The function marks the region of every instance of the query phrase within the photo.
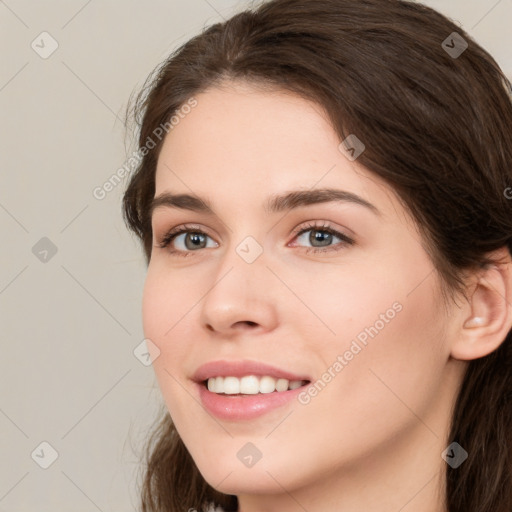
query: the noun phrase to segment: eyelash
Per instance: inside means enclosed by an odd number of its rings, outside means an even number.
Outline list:
[[[304,248],[306,254],[313,253],[323,253],[342,250],[346,246],[354,245],[354,240],[325,224],[316,224],[312,223],[302,227],[294,231],[294,239],[306,232],[312,230],[329,233],[341,239],[341,242],[333,246],[327,246],[327,248],[308,247]],[[184,224],[173,228],[163,235],[157,245],[162,249],[168,248],[174,239],[181,234],[186,233],[192,233],[210,236],[195,225],[193,226]],[[169,252],[173,255],[177,255],[183,257],[191,256],[197,250],[191,251],[183,251],[169,248]]]

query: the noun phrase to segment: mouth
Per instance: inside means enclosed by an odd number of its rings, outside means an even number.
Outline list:
[[[303,379],[286,382],[270,378],[276,382],[275,384],[263,376],[248,375],[239,379],[234,376],[232,381],[231,376],[210,378],[196,383],[199,397],[206,410],[212,415],[222,420],[232,422],[242,422],[254,420],[275,410],[281,410],[286,407],[291,407],[299,395],[311,381]],[[217,382],[222,382],[225,386],[222,392],[217,392]],[[243,388],[238,388],[238,381]],[[247,386],[253,386],[250,390]],[[258,387],[256,393],[256,383]],[[259,386],[263,388],[261,392]]]
[[[202,404],[209,413],[222,420],[234,422],[253,420],[272,411],[291,406],[297,397],[312,380],[310,375],[293,373],[287,370],[255,360],[218,360],[209,362],[199,367],[191,377],[197,387],[197,392]]]
[[[311,382],[307,379],[293,380],[282,378],[277,379],[271,376],[246,375],[240,378],[233,376],[223,376],[211,377],[202,381],[202,386],[209,391],[216,394],[228,396],[249,396],[281,393],[294,390],[307,385]]]
[[[293,373],[287,369],[281,368],[258,361],[247,360],[223,360],[211,361],[197,368],[191,378],[196,384],[199,397],[203,405],[210,414],[227,421],[243,421],[255,419],[274,410],[291,406],[294,400],[312,381],[311,375]]]

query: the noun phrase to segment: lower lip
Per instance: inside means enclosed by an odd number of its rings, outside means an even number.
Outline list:
[[[275,392],[263,394],[239,396],[235,395],[218,394],[209,391],[203,383],[195,383],[199,388],[199,394],[203,405],[209,412],[218,418],[225,420],[249,420],[260,416],[272,410],[276,409],[285,405],[292,401],[302,391],[309,385],[309,383],[296,389],[282,392]]]

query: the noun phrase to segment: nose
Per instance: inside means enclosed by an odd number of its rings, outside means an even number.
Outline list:
[[[261,254],[255,261],[249,263],[242,258],[233,247],[220,259],[204,298],[201,302],[201,324],[208,330],[222,338],[230,338],[244,331],[259,331],[264,332],[274,329],[277,324],[277,312],[278,302],[276,294],[276,280],[271,271],[267,268],[265,254]]]

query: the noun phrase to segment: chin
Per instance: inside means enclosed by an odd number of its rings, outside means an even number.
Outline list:
[[[210,486],[222,493],[231,495],[248,494],[272,494],[282,492],[283,487],[287,489],[295,487],[297,477],[300,481],[300,475],[294,475],[290,473],[290,460],[284,461],[274,459],[265,461],[264,456],[251,467],[246,467],[238,458],[224,454],[206,460],[202,459],[198,460],[194,459],[201,474]]]
[[[274,494],[282,492],[282,487],[289,488],[289,482],[282,482],[282,478],[274,480],[265,470],[261,470],[255,473],[254,469],[234,471],[230,474],[226,472],[224,477],[220,477],[222,472],[215,470],[203,476],[209,485],[216,489],[219,492],[231,495]],[[279,481],[280,486],[275,482]],[[268,471],[272,474],[274,472]]]

